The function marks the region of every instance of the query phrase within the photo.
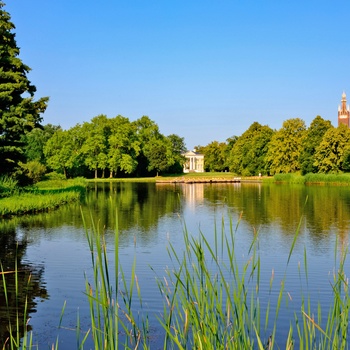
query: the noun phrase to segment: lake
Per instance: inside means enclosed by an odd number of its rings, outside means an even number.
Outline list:
[[[113,266],[116,217],[118,211],[120,263],[126,275],[130,274],[134,259],[136,259],[136,273],[142,294],[143,308],[142,312],[149,315],[151,349],[162,348],[163,332],[157,319],[162,314],[164,300],[157,285],[156,276],[164,276],[166,267],[173,266],[167,250],[170,244],[180,253],[184,250],[184,223],[189,234],[197,237],[200,231],[214,245],[214,230],[221,232],[223,224],[227,232],[231,219],[235,233],[235,251],[238,259],[242,264],[250,258],[249,248],[254,238],[258,235],[258,251],[261,261],[261,292],[262,305],[270,297],[269,285],[272,274],[276,288],[271,292],[276,294],[283,276],[287,274],[284,300],[285,310],[279,316],[279,329],[277,343],[282,348],[289,329],[289,322],[294,319],[293,312],[300,312],[301,290],[310,294],[315,314],[318,300],[327,314],[335,266],[341,250],[347,247],[350,222],[350,188],[343,186],[313,186],[252,183],[208,184],[171,184],[108,182],[90,183],[86,198],[82,204],[70,204],[52,212],[0,221],[0,258],[5,270],[13,268],[16,253],[18,257],[18,269],[22,272],[18,288],[25,290],[24,280],[31,274],[32,282],[29,292],[30,326],[33,332],[34,343],[41,349],[49,349],[59,335],[59,349],[76,349],[76,328],[78,314],[82,336],[90,327],[89,308],[85,291],[85,281],[92,278],[91,257],[82,217],[90,228],[93,221],[105,235],[110,266]],[[6,315],[4,294],[0,289],[0,344],[6,337]],[[305,262],[305,250],[307,258],[308,282],[300,273],[300,268]],[[287,261],[297,230],[299,233],[288,266]],[[20,309],[24,304],[24,298],[17,300]],[[59,327],[61,312],[65,304],[61,327]],[[16,302],[12,296],[9,303],[14,306]],[[9,276],[8,284],[15,283]],[[344,270],[349,273],[349,263]],[[12,284],[8,290],[14,291]]]

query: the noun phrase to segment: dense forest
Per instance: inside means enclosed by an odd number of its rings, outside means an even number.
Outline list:
[[[59,125],[43,125],[42,115],[46,109],[49,99],[45,97],[35,100],[36,87],[27,78],[30,68],[19,59],[20,52],[15,39],[14,27],[9,13],[4,10],[4,3],[0,1],[0,176],[11,176],[23,183],[36,182],[49,173],[68,178],[77,176],[96,177],[154,176],[160,173],[165,174],[181,173],[185,159],[183,154],[186,150],[184,138],[174,134],[166,136],[161,133],[157,124],[146,115],[132,122],[126,117],[119,115],[113,118],[102,115],[64,131]],[[318,115],[307,128],[304,121],[298,118],[285,120],[280,130],[274,130],[255,121],[241,136],[233,136],[224,142],[214,141],[205,146],[198,145],[195,149],[205,155],[205,171],[229,171],[241,176],[270,175],[281,173],[336,173],[350,171],[350,131],[346,126],[335,127]]]

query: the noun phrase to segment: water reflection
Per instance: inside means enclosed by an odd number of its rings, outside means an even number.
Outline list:
[[[18,323],[19,336],[22,337],[25,327],[31,331],[30,325],[26,325],[29,314],[35,312],[38,298],[42,300],[48,298],[47,290],[42,282],[44,267],[34,266],[23,261],[23,258],[27,248],[28,243],[25,237],[18,238],[15,230],[3,230],[0,235],[0,262],[2,267],[0,279],[0,349],[6,349],[8,345],[5,346],[10,335],[9,324],[16,328],[17,321]],[[27,309],[27,319],[24,318],[25,309]],[[16,331],[13,331],[11,336],[16,337]],[[17,268],[17,277],[13,271]]]

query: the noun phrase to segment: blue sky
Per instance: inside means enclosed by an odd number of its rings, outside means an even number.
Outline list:
[[[5,0],[5,9],[11,14],[22,61],[33,69],[28,77],[37,88],[37,97],[50,96],[49,106],[44,115],[44,124],[58,124],[67,129],[101,114],[113,117],[120,114],[134,121],[145,114],[156,122],[164,135],[175,134],[184,137],[188,150],[197,145],[206,145],[215,140],[222,142],[234,135],[240,136],[255,121],[275,129],[281,128],[284,120],[297,117],[303,119],[308,127],[317,114],[337,125],[337,110],[343,90],[347,93],[350,102],[350,28],[348,19],[350,14],[350,1],[312,0],[303,1],[223,0],[102,0],[98,2],[89,0],[62,0],[58,1],[38,0]]]

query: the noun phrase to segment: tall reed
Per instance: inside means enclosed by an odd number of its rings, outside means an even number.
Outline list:
[[[1,306],[6,308],[6,310],[8,325],[7,329],[8,333],[8,337],[2,345],[2,350],[8,349],[13,350],[21,348],[22,349],[31,349],[33,345],[32,333],[27,331],[28,313],[28,300],[26,294],[31,282],[31,278],[30,274],[26,281],[20,283],[19,280],[21,278],[17,263],[17,259],[15,259],[13,270],[5,270],[1,261],[0,262],[1,288],[3,292],[5,305]],[[20,293],[24,293],[25,295],[24,309],[19,305]],[[9,289],[8,286],[13,285],[7,282],[8,278],[14,278],[14,290]],[[19,290],[21,285],[24,290]]]
[[[99,227],[93,224],[91,230],[87,230],[87,225],[84,219],[84,225],[89,246],[91,253],[91,257],[93,273],[93,280],[90,284],[86,276],[86,294],[88,297],[90,311],[91,325],[90,330],[92,337],[95,350],[108,349],[114,350],[122,348],[127,349],[148,348],[148,329],[147,320],[139,322],[134,315],[132,304],[134,290],[136,287],[137,293],[137,297],[140,302],[140,307],[142,310],[142,300],[140,291],[135,272],[136,260],[133,261],[131,276],[126,276],[122,268],[119,264],[119,241],[118,218],[116,221],[114,254],[114,266],[112,267],[108,260],[105,238]],[[111,277],[111,270],[115,272]]]
[[[348,336],[350,299],[348,292],[348,281],[344,273],[345,257],[344,253],[338,265],[338,270],[334,277],[333,292],[333,301],[325,320],[321,312],[323,306],[318,303],[317,318],[313,316],[310,298],[302,294],[302,304],[300,312],[295,312],[295,319],[290,320],[289,329],[282,330],[286,337],[282,340],[278,323],[281,308],[285,300],[288,309],[288,294],[285,290],[287,270],[299,233],[299,228],[295,235],[286,261],[285,270],[278,290],[273,286],[274,276],[272,275],[268,291],[261,291],[261,262],[259,254],[259,235],[257,231],[249,250],[249,258],[243,263],[238,260],[235,249],[236,230],[230,221],[228,233],[223,222],[220,233],[215,229],[213,245],[201,231],[197,238],[191,237],[184,224],[185,251],[180,253],[170,244],[169,255],[174,264],[171,269],[167,269],[165,279],[158,278],[158,287],[165,300],[164,305],[163,316],[158,319],[165,330],[164,349],[294,349],[348,349]],[[308,280],[307,254],[305,250],[304,259],[304,274]],[[260,301],[268,295],[267,303],[263,308]]]

